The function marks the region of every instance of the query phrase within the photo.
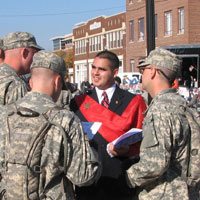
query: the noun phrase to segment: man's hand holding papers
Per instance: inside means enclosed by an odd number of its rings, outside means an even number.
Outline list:
[[[132,128],[127,132],[116,139],[110,143],[108,144],[107,149],[108,154],[112,157],[116,156],[120,156],[125,154],[128,153],[129,149],[129,146],[142,140],[143,136],[142,133],[142,129]]]

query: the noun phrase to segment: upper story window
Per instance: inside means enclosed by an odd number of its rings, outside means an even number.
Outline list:
[[[89,48],[90,52],[102,51],[100,50],[102,50],[103,42],[102,36],[98,35],[100,36],[97,36],[89,38]]]
[[[138,40],[140,41],[144,41],[144,35],[145,37],[144,30],[144,18],[140,18],[138,21]]]
[[[132,21],[129,21],[129,41],[134,41],[134,20],[130,20]]]
[[[60,39],[57,39],[53,40],[54,51],[55,50],[60,50],[61,48],[61,40]]]
[[[182,7],[183,8],[179,8],[178,11],[178,32],[179,34],[183,34],[184,32],[184,23],[185,25],[184,16],[184,8]]]
[[[75,53],[76,55],[81,54],[87,53],[86,52],[86,40],[84,39],[76,41],[75,42]]]
[[[164,13],[165,21],[165,36],[171,36],[172,34],[172,12],[170,11],[168,11]]]
[[[123,45],[122,46],[123,36],[122,31],[115,31],[113,32],[107,33],[106,36],[106,48],[109,49],[117,48],[121,48]]]

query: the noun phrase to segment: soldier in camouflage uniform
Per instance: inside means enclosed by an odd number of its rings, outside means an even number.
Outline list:
[[[16,102],[16,107],[21,107],[32,110],[37,113],[48,113],[48,117],[52,119],[53,122],[62,125],[69,142],[67,145],[67,170],[63,168],[63,139],[62,135],[54,125],[49,129],[45,138],[45,143],[42,151],[41,164],[42,169],[40,171],[46,172],[41,174],[41,181],[39,191],[36,191],[42,199],[68,199],[73,200],[74,196],[73,191],[68,188],[61,194],[62,189],[60,187],[61,181],[60,176],[64,170],[66,170],[66,176],[71,183],[80,186],[86,186],[91,184],[100,177],[101,167],[99,160],[98,162],[97,154],[93,151],[89,145],[89,143],[82,130],[79,119],[71,112],[61,108],[56,109],[56,101],[60,94],[63,84],[64,78],[66,71],[64,60],[55,54],[50,52],[40,51],[34,55],[31,67],[31,76],[30,83],[32,91],[28,92],[25,96]],[[16,170],[16,176],[13,178],[15,187],[11,189],[10,193],[9,200],[22,200],[25,199],[21,196],[20,191],[16,191],[15,188],[18,183],[18,174]],[[9,105],[8,109],[12,106],[13,105]],[[32,124],[30,120],[30,128]],[[8,185],[6,189],[10,189]],[[32,198],[36,200],[40,198]]]
[[[139,186],[140,191],[138,197],[141,200],[185,200],[189,199],[188,188],[184,177],[187,175],[187,167],[189,156],[189,137],[190,135],[188,122],[185,116],[183,109],[180,109],[180,105],[187,105],[184,99],[178,95],[175,89],[171,89],[171,86],[177,75],[180,69],[180,61],[175,54],[161,48],[152,51],[146,59],[145,62],[138,66],[142,76],[142,87],[150,94],[153,99],[147,111],[143,126],[144,138],[141,145],[140,154],[140,162],[131,166],[127,171],[127,180],[131,188],[133,187]]]
[[[34,53],[42,49],[41,47],[37,45],[35,38],[32,34],[25,32],[14,32],[6,35],[3,39],[3,44],[4,52],[5,56],[4,61],[0,68],[0,105],[2,105],[9,104],[14,102],[18,99],[24,96],[27,91],[27,89],[26,85],[22,79],[21,80],[20,75],[26,74],[30,72],[30,67]]]
[[[3,46],[3,39],[0,38],[0,64],[3,63],[4,59],[4,55]]]

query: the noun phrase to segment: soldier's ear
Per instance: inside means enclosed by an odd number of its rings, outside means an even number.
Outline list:
[[[30,78],[29,81],[30,88],[32,89],[33,83],[32,78]]]
[[[156,77],[156,72],[157,72],[156,68],[153,67],[149,69],[152,71],[150,71],[151,79],[154,79],[155,75]]]
[[[22,48],[21,53],[23,58],[26,59],[29,53],[29,50],[26,48]]]
[[[60,75],[56,75],[55,78],[55,80],[54,81],[56,90],[61,90],[62,88],[62,79]]]

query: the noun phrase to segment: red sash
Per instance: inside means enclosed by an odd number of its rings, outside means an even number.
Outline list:
[[[106,108],[98,103],[88,95],[81,95],[76,97],[76,102],[79,108],[79,109],[87,121],[92,122],[102,122],[102,125],[98,131],[107,142],[111,142],[112,141],[129,130],[129,129],[134,127],[137,128],[141,128],[143,119],[144,118],[143,113],[146,108],[146,106],[141,96],[135,96],[130,102],[127,107],[122,114],[123,115],[119,115]]]

